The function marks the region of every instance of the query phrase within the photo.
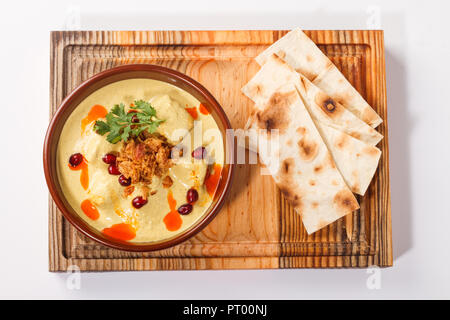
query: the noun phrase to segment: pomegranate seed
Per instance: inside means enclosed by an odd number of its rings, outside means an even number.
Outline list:
[[[115,164],[110,164],[108,167],[108,172],[112,175],[119,175],[121,174],[118,168]]]
[[[178,213],[182,215],[186,215],[192,212],[193,206],[190,204],[184,204],[180,206],[177,211],[178,211]]]
[[[83,159],[83,157],[81,153],[74,153],[76,154],[72,154],[69,159],[69,163],[72,167],[76,167],[82,163]]]
[[[127,178],[123,175],[120,175],[118,179],[119,184],[125,187],[130,185],[131,183],[131,178]]]
[[[136,196],[132,201],[132,205],[137,209],[138,209],[144,206],[148,201],[141,196]]]
[[[139,123],[139,120],[136,114],[134,114],[131,119],[131,122],[134,123]]]
[[[191,204],[195,203],[198,200],[199,196],[197,190],[193,188],[192,188],[187,191],[187,193],[186,198],[188,203]]]
[[[206,153],[206,148],[202,146],[197,148],[191,153],[192,157],[199,160],[204,159],[205,159],[207,154]]]
[[[116,162],[116,156],[110,153],[107,154],[102,157],[103,162],[105,162],[107,164],[115,164]]]

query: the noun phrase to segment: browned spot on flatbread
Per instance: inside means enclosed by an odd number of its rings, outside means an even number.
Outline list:
[[[254,97],[262,94],[263,90],[263,89],[262,85],[258,84],[257,85],[251,86],[249,92],[250,90],[250,96]]]
[[[307,134],[308,130],[304,127],[298,127],[296,130],[297,133],[302,136],[300,140],[298,142],[299,151],[301,159],[302,159],[306,161],[311,161],[317,156],[319,147],[318,143],[308,138]]]
[[[313,209],[317,209],[319,205],[319,203],[317,202],[312,202],[311,206],[312,206]]]
[[[372,157],[377,157],[380,151],[376,147],[370,146],[366,146],[362,151],[363,153],[368,155]]]
[[[290,138],[286,143],[286,145],[291,146],[292,146],[292,141]]]
[[[280,172],[284,175],[288,175],[291,174],[294,168],[295,164],[294,159],[292,158],[288,158],[284,160],[283,160],[281,168],[282,172]]]
[[[317,73],[311,72],[309,72],[305,70],[298,68],[296,69],[295,70],[295,71],[301,74],[307,78],[307,79],[311,81],[315,78],[317,77]]]
[[[305,127],[298,127],[296,130],[296,132],[300,134],[301,135],[302,135],[306,134],[307,130]]]
[[[310,140],[305,136],[298,141],[299,152],[301,158],[306,161],[310,161],[314,159],[317,156],[318,152],[318,144],[314,141]]]
[[[285,186],[279,186],[280,190],[288,202],[290,202],[296,209],[300,210],[302,204],[301,201],[301,197],[293,191],[293,189],[289,187]]]
[[[313,60],[313,59],[310,55],[306,55],[306,58],[307,62],[312,62]]]
[[[257,94],[259,94],[263,92],[263,88],[261,84],[259,84],[255,86],[256,95]]]
[[[343,111],[343,107],[329,96],[322,92],[318,92],[316,95],[315,100],[316,103],[324,112],[327,115],[331,118],[336,118],[340,116]]]
[[[361,137],[360,133],[356,132],[350,132],[349,135],[359,140],[361,139]]]
[[[342,149],[346,147],[349,141],[349,138],[347,134],[342,133],[338,138],[336,141],[335,146],[340,149]]]
[[[282,163],[278,174],[279,178],[278,186],[280,190],[283,194],[287,201],[289,201],[296,209],[300,210],[302,206],[301,197],[301,193],[299,188],[297,184],[293,178],[293,174],[296,170],[295,166],[295,162],[294,158],[286,158]]]
[[[335,111],[336,107],[336,104],[334,100],[330,98],[326,100],[322,103],[324,109],[329,112],[331,113]]]
[[[329,168],[335,169],[336,167],[335,162],[331,154],[332,153],[327,152],[321,164],[315,166],[314,168],[314,172],[315,174],[319,174],[326,169]]]
[[[311,186],[315,186],[316,184],[317,183],[313,180],[310,180],[309,183]]]
[[[351,191],[347,189],[343,189],[337,193],[334,198],[334,203],[337,209],[342,213],[348,213],[353,211],[359,208],[359,206],[356,200],[356,199]]]
[[[282,135],[286,130],[290,122],[289,111],[289,107],[296,97],[296,91],[289,91],[291,92],[281,93],[276,92],[270,97],[269,101],[264,110],[259,112],[256,114],[257,124],[259,128],[267,130],[270,135],[270,130],[277,129]]]
[[[353,170],[352,173],[352,185],[350,187],[351,191],[357,193],[360,191],[359,175],[357,170]]]

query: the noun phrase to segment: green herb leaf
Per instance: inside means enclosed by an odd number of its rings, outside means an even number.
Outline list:
[[[121,138],[123,141],[127,141],[129,137],[131,131],[131,127],[130,126],[126,126],[123,130],[123,133],[121,134]]]
[[[143,115],[151,117],[156,116],[156,111],[151,105],[151,104],[143,100],[138,100],[134,102],[134,106],[135,105],[133,108],[138,110],[142,110],[143,114]]]
[[[98,134],[103,135],[108,132],[110,131],[110,126],[106,123],[103,121],[99,120],[95,123],[94,128],[94,132],[95,130]]]
[[[106,140],[109,142],[114,144],[122,140],[126,141],[133,136],[137,136],[141,133],[146,130],[150,133],[155,133],[158,127],[165,120],[157,119],[156,116],[156,110],[151,105],[151,104],[143,100],[136,100],[131,108],[138,112],[127,113],[125,110],[125,105],[122,103],[114,105],[110,112],[106,116],[106,122],[101,120],[97,120],[94,126],[94,131],[101,135],[108,133]],[[136,116],[139,121],[137,122],[133,122],[133,117]]]
[[[109,133],[106,139],[109,142],[113,144],[117,143],[118,142],[121,140],[121,137],[120,133],[114,132],[110,132],[112,133]]]

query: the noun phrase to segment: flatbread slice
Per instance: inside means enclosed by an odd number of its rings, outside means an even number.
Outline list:
[[[251,135],[249,139],[259,139],[250,143],[258,145],[259,157],[269,171],[283,194],[301,216],[304,225],[309,235],[359,208],[357,200],[342,178],[328,149],[295,88],[292,84],[287,84],[274,91],[264,105],[256,105],[248,127],[257,131],[257,135]],[[273,129],[278,130],[276,135]]]
[[[334,159],[336,164],[346,183],[353,192],[360,195],[364,195],[377,169],[381,153],[380,149],[374,146],[369,145],[329,126],[324,125],[322,126],[317,126]]]
[[[380,133],[357,117],[308,80],[306,77],[292,69],[287,63],[273,53],[253,78],[242,88],[242,92],[250,98],[257,104],[261,101],[266,101],[269,95],[274,89],[287,82],[293,83],[296,87],[304,101],[313,119],[350,135],[358,139],[371,145],[376,145],[383,137]]]
[[[241,90],[248,96],[258,105],[265,105],[278,87],[283,84],[283,79],[287,83],[295,84],[302,89],[300,95],[303,99],[307,108],[315,122],[317,128],[329,150],[336,164],[346,183],[354,193],[364,195],[376,171],[381,154],[381,151],[373,145],[366,143],[346,133],[353,130],[347,131],[345,126],[339,127],[342,131],[338,130],[331,126],[328,118],[323,118],[323,111],[316,102],[316,95],[321,95],[321,93],[314,92],[311,88],[315,87],[306,79],[309,84],[304,84],[300,79],[304,79],[294,71],[282,60],[274,56],[274,58],[269,59],[258,74]],[[353,118],[357,124],[376,132],[375,130],[338,105],[337,107],[338,112],[347,112],[350,118]],[[255,146],[249,140],[249,147],[254,150]],[[342,123],[353,123],[349,120],[343,120]],[[310,88],[305,90],[304,86]],[[317,113],[319,117],[314,117]]]
[[[256,61],[261,65],[265,64],[272,54],[276,54],[285,61],[298,72],[302,74],[309,80],[350,111],[359,118],[374,128],[382,123],[382,119],[364,99],[332,62],[300,28],[296,28],[288,33],[256,57]]]

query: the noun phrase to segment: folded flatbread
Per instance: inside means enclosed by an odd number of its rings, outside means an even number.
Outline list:
[[[355,194],[364,195],[377,169],[381,153],[377,147],[369,145],[344,133],[327,126],[320,126],[321,137],[322,136],[332,155],[334,160],[346,183]]]
[[[338,104],[333,104],[332,100],[328,99],[324,94],[309,81],[294,71],[283,61],[274,55],[266,63],[242,90],[246,95],[254,101],[256,105],[265,105],[276,90],[284,84],[289,83],[300,89],[300,96],[315,122],[318,131],[321,135],[346,183],[354,193],[364,195],[370,183],[377,168],[381,152],[378,148],[355,138],[347,133],[357,134],[358,138],[365,138],[373,143],[379,141],[372,134],[375,130]],[[336,117],[328,116],[328,111],[324,111],[316,101],[326,100],[335,107]],[[249,141],[250,148],[255,149],[254,145]],[[348,128],[353,123],[353,127]],[[359,128],[358,132],[355,128]]]
[[[360,119],[341,105],[312,83],[303,75],[297,72],[275,54],[272,54],[253,78],[242,88],[242,92],[252,99],[257,104],[261,101],[266,101],[269,95],[274,89],[287,82],[293,83],[296,87],[304,101],[313,119],[338,130],[346,133],[358,139],[371,145],[376,145],[383,137],[380,133]]]
[[[248,139],[259,139],[250,143],[258,146],[259,157],[273,177],[277,185],[286,198],[300,215],[308,234],[312,233],[359,208],[357,200],[342,178],[328,149],[303,103],[295,87],[291,84],[287,84],[273,91],[266,104],[256,104],[248,127],[257,131],[257,135],[251,135]],[[277,130],[275,135],[273,129]]]
[[[256,61],[261,65],[265,64],[268,59],[275,53],[297,71],[302,74],[336,101],[341,104],[359,118],[374,128],[383,122],[381,118],[364,99],[330,60],[317,46],[309,37],[305,35],[302,30],[298,28],[291,31],[268,48],[256,57]]]

